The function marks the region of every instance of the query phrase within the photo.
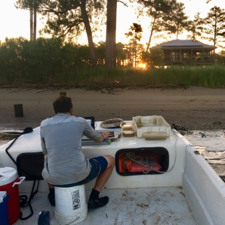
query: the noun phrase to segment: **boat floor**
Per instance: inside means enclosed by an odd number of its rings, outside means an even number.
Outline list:
[[[87,217],[83,222],[79,223],[81,225],[96,224],[119,225],[142,225],[140,224],[147,225],[196,225],[191,211],[187,202],[182,188],[175,187],[169,188],[149,188],[127,189],[120,189],[102,190],[101,196],[108,195],[110,200],[108,204],[104,207],[93,210],[89,210]],[[54,207],[50,206],[47,196],[48,193],[37,193],[31,203],[35,214],[27,220],[19,220],[13,225],[30,225],[37,224],[39,213],[43,210],[49,211],[51,216],[51,225],[58,225],[54,215]],[[30,212],[28,207],[26,208],[22,208],[23,217],[27,216]],[[86,191],[86,198],[88,198],[90,191]]]

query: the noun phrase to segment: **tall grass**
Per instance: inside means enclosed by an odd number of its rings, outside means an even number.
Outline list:
[[[104,88],[127,87],[170,86],[182,85],[199,86],[213,88],[225,88],[225,66],[221,65],[212,65],[214,66],[196,67],[171,67],[166,69],[158,68],[160,69],[139,70],[124,68],[117,68],[110,70],[100,67],[94,69],[90,68],[74,68],[72,71],[60,73],[43,77],[44,76],[31,76],[27,80],[27,74],[25,80],[21,74],[19,81],[15,76],[15,79],[7,79],[7,74],[0,76],[0,85],[15,85],[22,82],[25,86],[28,82],[29,84],[48,85],[64,85],[89,88]],[[41,68],[39,72],[41,73]]]
[[[102,68],[98,68],[94,70],[82,70],[79,74],[73,81],[79,82],[83,86],[90,86],[96,85],[108,87],[129,87],[133,86],[137,87],[158,86],[173,86],[180,85],[195,86],[199,86],[213,88],[225,88],[225,66],[217,65],[212,66],[202,67],[172,67],[165,69],[159,68],[161,69],[138,70],[130,69],[118,68],[108,71]]]

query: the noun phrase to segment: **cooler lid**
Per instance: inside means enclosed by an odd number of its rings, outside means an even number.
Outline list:
[[[17,179],[18,175],[17,177],[17,172],[14,168],[10,167],[2,167],[4,168],[0,168],[0,186],[6,185],[12,182]]]
[[[6,191],[0,191],[0,203],[2,203],[5,196],[6,198],[7,194]]]

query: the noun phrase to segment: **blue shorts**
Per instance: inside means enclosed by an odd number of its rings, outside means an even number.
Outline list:
[[[105,171],[108,165],[108,163],[106,159],[102,156],[101,156],[90,159],[89,161],[91,165],[91,170],[88,176],[83,180],[76,183],[69,184],[63,185],[54,185],[52,186],[61,187],[69,187],[81,185],[85,184],[91,181],[101,174],[101,173]]]

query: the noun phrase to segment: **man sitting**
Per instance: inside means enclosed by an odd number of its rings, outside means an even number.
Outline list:
[[[114,158],[110,155],[105,155],[90,159],[86,158],[82,150],[82,145],[81,140],[83,135],[87,136],[90,139],[97,142],[101,142],[109,136],[110,132],[103,132],[101,133],[93,129],[90,125],[84,118],[72,116],[73,110],[72,102],[70,97],[61,96],[53,102],[53,106],[55,113],[53,117],[42,120],[40,128],[41,143],[45,158],[45,162],[42,174],[43,178],[48,182],[50,192],[48,196],[51,205],[55,206],[54,186],[70,187],[72,186],[85,184],[96,178],[96,182],[94,188],[93,188],[89,198],[88,205],[89,209],[97,208],[104,206],[108,203],[109,199],[107,196],[100,198],[99,195],[102,189],[110,176],[114,167]]]

